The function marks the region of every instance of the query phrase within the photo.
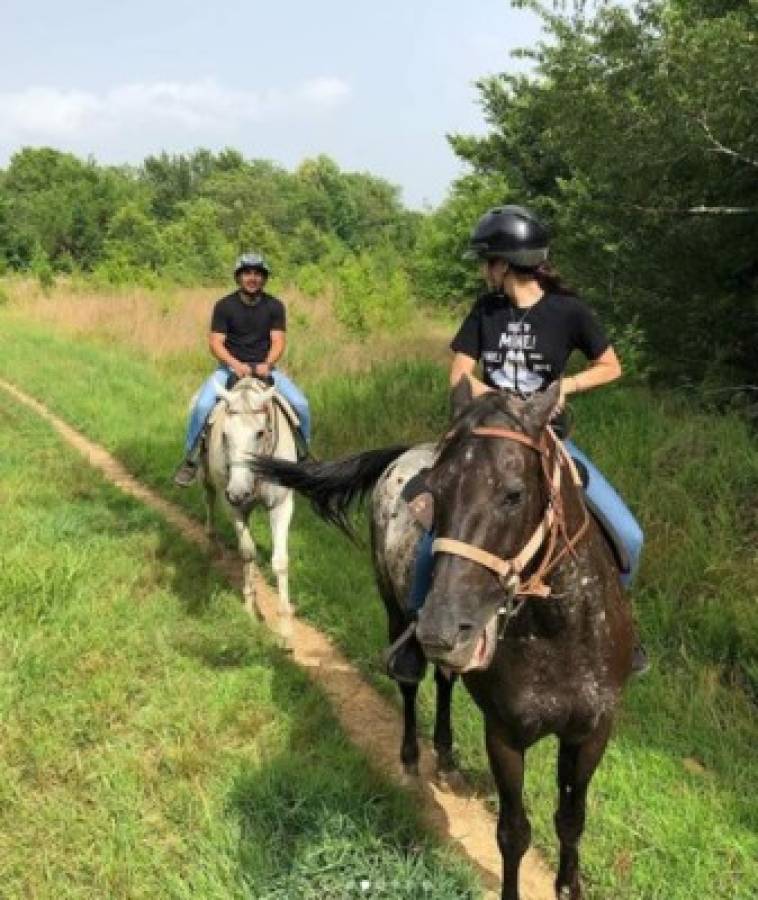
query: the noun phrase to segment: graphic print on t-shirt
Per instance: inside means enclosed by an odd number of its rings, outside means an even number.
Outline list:
[[[517,307],[501,294],[490,293],[481,296],[463,321],[451,344],[453,350],[483,364],[484,383],[497,389],[519,393],[524,396],[544,389],[564,372],[569,356],[574,349],[579,350],[588,360],[595,361],[609,346],[608,338],[589,308],[575,296],[546,294],[526,310]]]
[[[507,322],[506,331],[500,335],[498,352],[483,353],[483,361],[490,379],[497,388],[528,395],[542,388],[545,378],[539,371],[550,371],[550,365],[545,362],[543,354],[536,351],[536,337],[532,332],[532,325],[528,322]]]

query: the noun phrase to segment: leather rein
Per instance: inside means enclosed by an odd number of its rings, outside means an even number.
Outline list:
[[[463,541],[443,537],[433,540],[432,552],[458,556],[479,564],[495,573],[507,597],[506,604],[512,604],[515,598],[524,599],[529,596],[548,598],[551,594],[551,589],[544,579],[566,554],[576,555],[576,545],[586,532],[589,522],[586,505],[582,504],[584,520],[573,536],[568,536],[561,492],[563,464],[567,466],[574,484],[581,487],[581,480],[573,461],[562,443],[548,425],[538,442],[522,432],[494,426],[481,426],[472,429],[471,434],[483,437],[503,439],[517,442],[539,454],[543,473],[548,486],[548,500],[544,515],[524,547],[516,556],[506,559]],[[544,553],[533,574],[524,579],[522,574],[535,558],[544,544]],[[506,607],[500,611],[513,616],[518,610]],[[557,550],[559,536],[563,538],[563,546]],[[550,468],[551,445],[552,445],[552,472]]]

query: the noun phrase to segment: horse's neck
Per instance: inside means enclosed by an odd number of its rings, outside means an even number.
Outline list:
[[[585,503],[583,488],[568,480],[563,483],[561,492],[564,515],[565,533],[574,545],[563,557],[556,567],[555,576],[559,593],[565,593],[569,602],[567,608],[576,608],[576,623],[588,615],[601,614],[608,604],[617,602],[621,591],[617,568],[610,549],[600,532],[598,524]],[[599,590],[597,586],[604,585],[610,586],[608,590]],[[559,542],[559,549],[565,545]]]

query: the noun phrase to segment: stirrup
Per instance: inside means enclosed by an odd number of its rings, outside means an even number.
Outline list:
[[[187,456],[176,470],[173,477],[173,483],[179,487],[189,487],[195,482],[198,472],[198,463]]]
[[[417,624],[415,618],[391,645],[382,652],[386,671],[389,677],[401,684],[416,685],[423,679],[427,666],[427,662],[420,645],[415,638],[415,632]]]

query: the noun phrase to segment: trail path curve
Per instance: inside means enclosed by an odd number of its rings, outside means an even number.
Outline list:
[[[459,849],[479,870],[488,900],[500,896],[501,859],[495,837],[496,819],[481,800],[466,794],[466,790],[437,784],[434,772],[434,753],[428,741],[421,742],[420,778],[412,785],[402,773],[399,758],[402,724],[398,710],[365,681],[359,672],[324,635],[312,626],[296,618],[293,624],[293,659],[328,696],[344,731],[377,770],[416,793],[425,819],[436,832]],[[113,484],[157,512],[188,540],[210,553],[217,552],[212,564],[238,589],[241,585],[241,568],[235,555],[211,546],[201,524],[139,482],[105,449],[89,440],[36,400],[1,378],[0,387],[51,424],[63,439],[77,450]],[[530,849],[524,857],[520,872],[520,887],[524,900],[554,900],[553,875],[536,851]],[[276,629],[278,600],[275,593],[259,574],[257,581],[258,603],[268,625]]]

